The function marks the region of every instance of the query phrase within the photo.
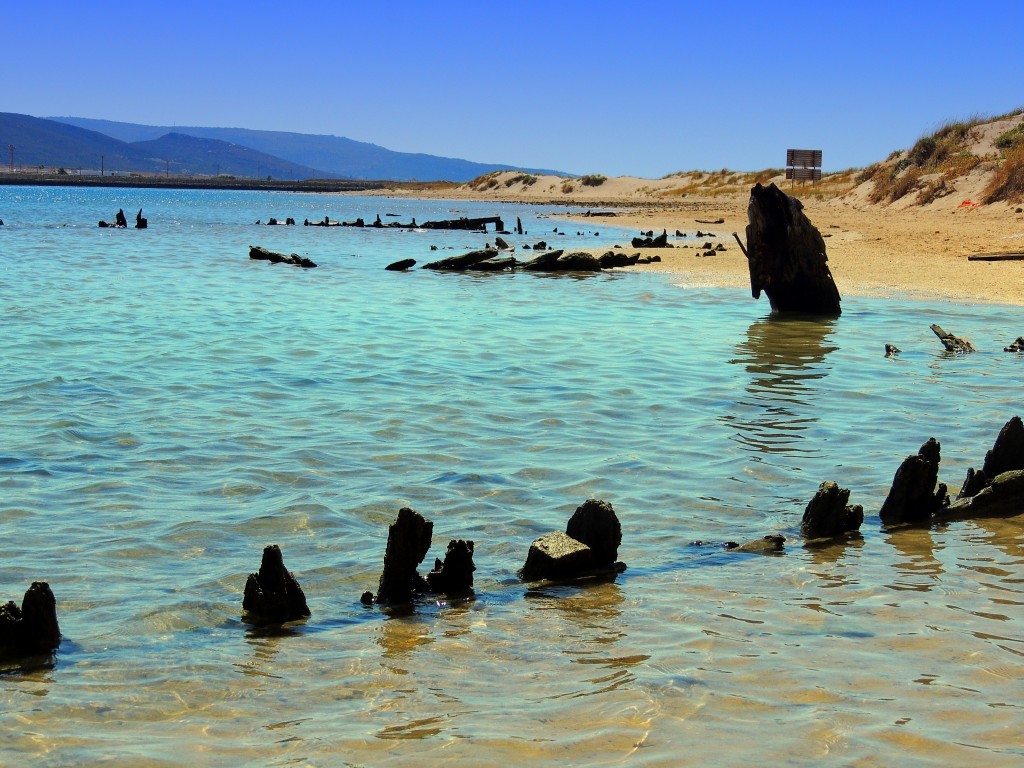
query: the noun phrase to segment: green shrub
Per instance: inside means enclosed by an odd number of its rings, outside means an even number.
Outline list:
[[[607,179],[604,175],[586,175],[580,178],[580,181],[583,186],[595,187],[602,185]]]
[[[1024,121],[1015,127],[1001,134],[995,141],[995,146],[1000,149],[1005,150],[1009,150],[1024,143]]]

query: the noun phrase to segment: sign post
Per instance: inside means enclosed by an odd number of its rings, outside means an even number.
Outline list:
[[[821,179],[822,150],[787,149],[786,178],[794,183],[798,180],[803,183],[809,180],[815,182]]]

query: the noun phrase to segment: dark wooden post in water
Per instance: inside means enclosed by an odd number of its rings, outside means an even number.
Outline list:
[[[774,183],[767,187],[758,184],[752,189],[748,209],[747,244],[743,251],[747,257],[753,298],[759,298],[762,289],[766,294],[773,310],[779,312],[795,312],[835,316],[841,313],[839,293],[827,264],[826,250],[823,238],[803,212],[803,203],[778,189]]]

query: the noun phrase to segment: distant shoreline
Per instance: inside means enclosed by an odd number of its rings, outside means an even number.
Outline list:
[[[279,180],[263,180],[232,177],[174,177],[114,175],[78,175],[50,173],[0,173],[0,186],[48,186],[122,188],[193,189],[268,191],[327,193],[383,192],[391,190],[413,193],[420,191],[428,191],[434,193],[459,186],[452,182],[405,182],[382,180],[333,179]]]

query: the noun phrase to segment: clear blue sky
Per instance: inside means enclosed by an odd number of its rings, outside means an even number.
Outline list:
[[[999,114],[1024,106],[1024,2],[1006,2],[764,2],[642,2],[532,2],[303,2],[66,2],[2,0],[0,4],[0,110],[40,116],[70,115],[151,124],[238,127],[340,135],[398,150],[584,173],[657,177],[679,170],[728,168],[747,171],[784,165],[786,148],[822,148],[826,170],[865,166],[909,145],[947,120]]]

